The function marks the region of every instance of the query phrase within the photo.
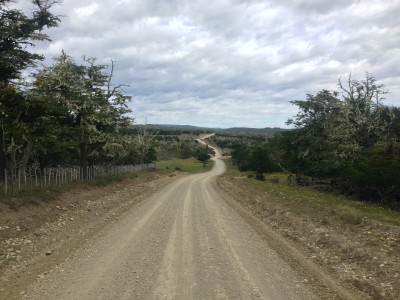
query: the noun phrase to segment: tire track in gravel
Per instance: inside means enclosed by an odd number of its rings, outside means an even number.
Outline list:
[[[227,204],[213,184],[214,177],[225,171],[225,164],[220,160],[214,157],[215,165],[211,172],[183,177],[163,188],[131,211],[127,210],[124,216],[107,228],[79,250],[74,257],[60,263],[50,277],[40,279],[27,290],[26,298],[31,299],[226,299],[338,299],[335,293],[319,295],[284,261],[254,229]]]

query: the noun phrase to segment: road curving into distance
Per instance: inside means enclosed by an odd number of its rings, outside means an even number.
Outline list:
[[[25,292],[25,297],[31,299],[201,299],[321,299],[312,288],[268,246],[268,241],[263,240],[249,224],[228,205],[212,183],[216,176],[225,172],[225,163],[219,159],[220,153],[216,150],[214,170],[206,173],[186,176],[161,189],[142,204],[127,212],[121,218],[105,228],[103,232],[93,237],[72,256],[59,264],[51,276],[40,278]]]

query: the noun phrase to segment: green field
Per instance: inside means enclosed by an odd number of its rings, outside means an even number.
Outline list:
[[[167,170],[174,171],[181,171],[191,173],[197,173],[206,172],[212,169],[213,165],[213,164],[212,160],[207,162],[205,167],[203,167],[203,163],[194,158],[189,158],[191,159],[180,159],[166,160],[158,161],[157,164],[157,169]]]

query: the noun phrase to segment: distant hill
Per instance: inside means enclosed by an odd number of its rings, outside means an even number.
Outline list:
[[[220,130],[225,133],[245,134],[257,134],[264,135],[264,134],[268,135],[272,135],[278,132],[284,131],[288,129],[277,128],[277,127],[272,128],[268,127],[264,128],[255,128],[237,127],[233,127],[235,128],[231,128]]]
[[[216,130],[221,130],[212,128],[201,127],[189,125],[185,125],[167,124],[150,124],[148,125],[154,127],[167,128],[171,128],[187,130],[197,130],[195,131],[201,130],[205,130],[209,131]]]
[[[211,132],[231,134],[247,134],[268,135],[272,135],[278,132],[284,131],[288,129],[277,128],[277,127],[272,128],[268,127],[264,128],[252,128],[244,127],[222,128],[213,128],[201,127],[189,125],[163,124],[149,124],[150,127],[161,129],[172,129],[184,131],[199,132]]]
[[[215,129],[198,127],[197,126],[185,125],[163,124],[148,124],[147,126],[152,129],[156,131],[157,131],[158,135],[176,135],[185,134],[198,135],[204,133],[211,133],[215,132]],[[134,127],[136,126],[135,124]]]

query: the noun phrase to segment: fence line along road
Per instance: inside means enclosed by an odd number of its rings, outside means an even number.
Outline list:
[[[5,172],[4,191],[6,195],[9,192],[14,193],[23,190],[30,190],[38,188],[44,188],[52,186],[60,186],[68,183],[105,177],[107,176],[128,173],[135,173],[147,169],[156,168],[156,163],[147,163],[149,164],[131,165],[122,165],[116,166],[112,165],[96,166],[89,166],[86,171],[87,177],[84,179],[84,169],[77,166],[69,167],[43,168],[44,169],[36,168],[31,168],[23,170],[18,170],[15,175],[7,170]]]

